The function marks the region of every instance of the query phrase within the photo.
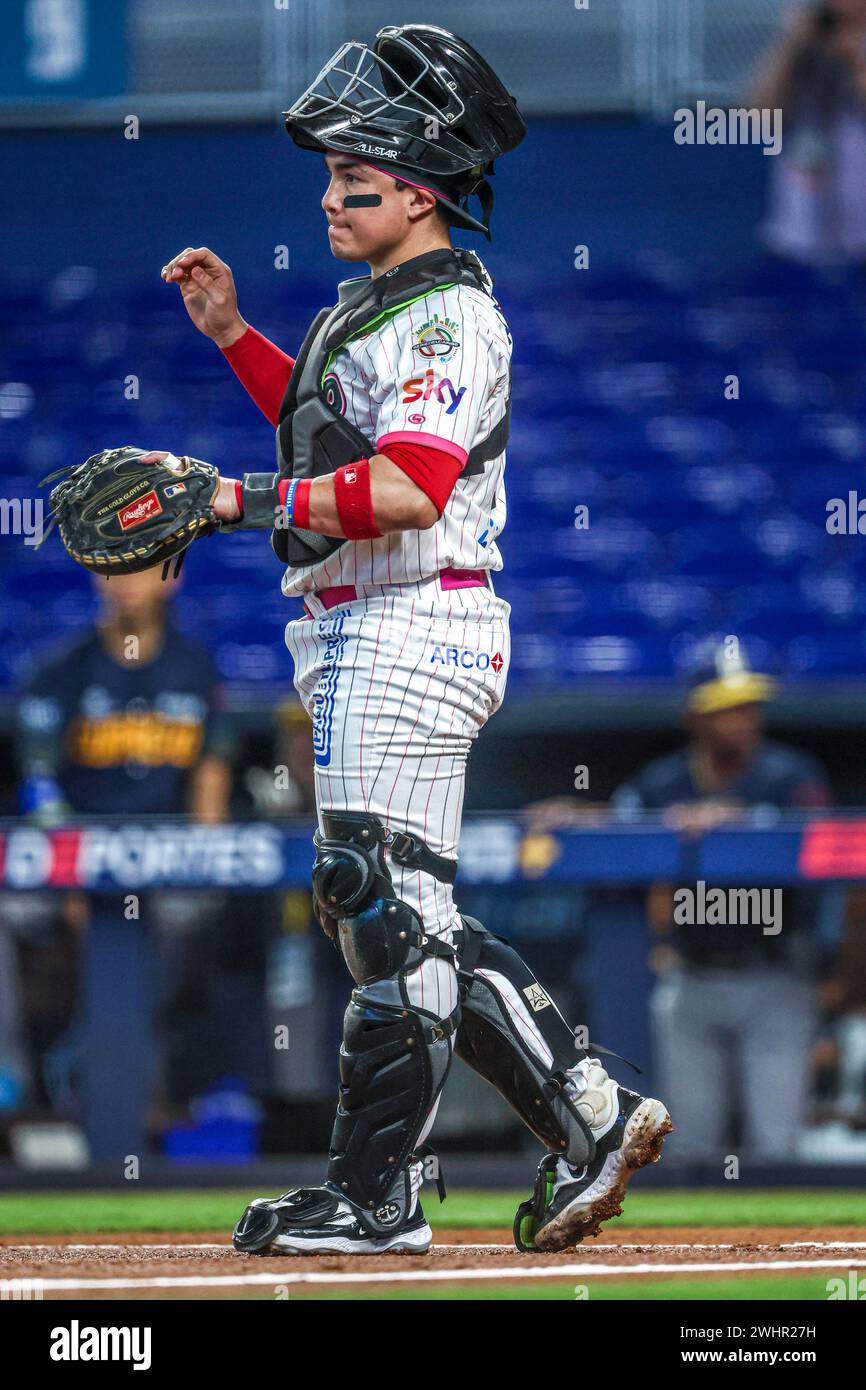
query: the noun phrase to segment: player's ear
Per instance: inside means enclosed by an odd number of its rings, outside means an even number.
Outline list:
[[[412,196],[408,204],[408,215],[413,221],[417,221],[431,211],[438,208],[438,202],[434,195],[427,190],[407,185]]]
[[[436,199],[426,188],[416,188],[413,183],[398,183],[397,187],[400,193],[405,188],[407,195],[406,212],[414,223],[420,218],[431,211],[431,207],[436,207]]]

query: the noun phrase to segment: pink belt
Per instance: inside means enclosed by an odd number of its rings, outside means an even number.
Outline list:
[[[447,590],[483,586],[488,587],[488,571],[481,569],[460,570],[453,567],[448,567],[439,572],[438,576],[442,589]],[[315,592],[315,596],[326,609],[358,599],[358,594],[355,585],[342,585],[331,587]],[[313,616],[305,602],[305,610],[309,616]]]

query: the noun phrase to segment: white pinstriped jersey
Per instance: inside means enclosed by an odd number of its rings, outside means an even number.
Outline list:
[[[330,402],[379,449],[389,442],[427,444],[455,455],[463,464],[472,447],[482,442],[505,414],[512,338],[500,307],[490,294],[462,283],[434,291],[404,307],[384,323],[345,346],[331,362],[324,383]],[[339,585],[398,584],[427,579],[446,567],[498,570],[503,566],[496,540],[506,522],[503,452],[475,476],[459,477],[441,518],[429,529],[398,532],[374,540],[348,541],[324,561],[286,571],[282,590],[288,597]]]

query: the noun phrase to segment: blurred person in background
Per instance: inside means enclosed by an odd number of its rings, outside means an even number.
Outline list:
[[[677,925],[674,914],[674,886],[660,883],[650,889],[647,906],[650,927],[657,940],[652,959],[659,978],[650,1005],[657,1078],[679,1119],[673,1143],[679,1158],[719,1163],[730,1150],[732,1120],[737,1116],[742,1152],[760,1159],[794,1159],[806,1116],[809,1064],[817,1014],[816,975],[830,963],[833,929],[822,891],[798,888],[781,894],[781,929],[773,935],[750,923]],[[766,825],[784,811],[818,812],[832,803],[824,771],[813,758],[792,747],[764,738],[761,707],[773,696],[773,681],[749,668],[738,644],[726,642],[693,678],[684,710],[685,747],[653,761],[613,795],[611,808],[625,822],[655,811],[685,835],[697,835],[732,822]]]
[[[159,567],[136,574],[94,579],[102,610],[94,626],[77,633],[39,663],[25,687],[19,706],[19,733],[22,811],[45,820],[60,820],[66,812],[81,815],[190,815],[202,824],[225,820],[231,779],[231,742],[220,709],[219,683],[211,655],[201,643],[183,634],[171,620],[169,605],[178,583],[162,581]]]
[[[19,1110],[31,1086],[31,1074],[28,1054],[24,1043],[18,956],[11,923],[0,921],[0,1113]]]
[[[783,112],[783,145],[780,155],[768,161],[770,182],[767,213],[760,233],[768,249],[778,256],[813,265],[842,265],[866,261],[866,0],[824,0],[818,4],[785,13],[782,31],[762,61],[745,104]]]
[[[820,998],[822,1009],[821,1034],[813,1056],[813,1063],[823,1102],[820,1119],[835,1120],[851,1130],[866,1131],[866,888],[852,884],[845,895],[844,926],[835,969],[822,984]]]
[[[162,581],[159,567],[136,574],[94,579],[101,607],[96,624],[68,638],[35,666],[18,704],[18,745],[22,813],[44,827],[61,824],[68,816],[188,815],[202,824],[226,819],[231,781],[232,739],[221,710],[220,688],[212,657],[203,645],[182,633],[171,619],[170,603],[178,584]],[[167,1035],[167,1058],[163,1069],[178,1085],[191,1017],[202,1007],[204,964],[211,953],[201,949],[201,934],[214,929],[213,911],[221,905],[212,894],[173,894],[153,893],[142,901],[142,919],[153,927],[158,944],[159,1014]],[[20,916],[20,935],[59,948],[58,937],[84,931],[97,898],[77,895],[4,895],[4,918],[14,924]],[[45,1038],[38,1019],[52,1010],[52,999],[35,997],[30,990],[30,1036]],[[53,1042],[74,1066],[74,1044],[62,1035]],[[16,1012],[6,1002],[0,1027],[7,1032]],[[32,1071],[27,1080],[35,1101],[44,1100]],[[56,1089],[66,1097],[70,1090],[69,1077]]]
[[[341,1039],[345,989],[344,965],[335,943],[324,936],[314,915],[309,887],[305,883],[276,894],[245,894],[236,901],[240,922],[246,924],[246,942],[263,937],[266,1032],[272,1039],[275,1026],[287,1026],[292,1046],[282,1050],[271,1048],[269,1085],[283,1101],[319,1101],[332,1095],[334,1082],[333,1055]],[[260,760],[247,763],[240,776],[236,815],[271,820],[302,817],[316,827],[315,766],[310,718],[294,694],[278,704],[271,755],[264,767]],[[292,1113],[294,1143],[302,1142],[298,1109]],[[313,1109],[310,1116],[310,1131],[315,1134],[320,1117]]]
[[[286,698],[277,708],[272,766],[264,767],[252,762],[244,768],[241,778],[245,804],[244,811],[268,819],[289,815],[306,815],[315,819],[315,767],[309,717],[297,697]]]

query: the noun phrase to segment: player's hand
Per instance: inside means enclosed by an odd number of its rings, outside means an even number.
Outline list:
[[[240,519],[241,512],[237,502],[236,493],[236,479],[220,476],[218,491],[213,501],[213,511],[218,521],[233,522]],[[150,463],[167,458],[169,451],[152,451],[141,456],[140,463]]]
[[[166,283],[174,283],[179,286],[187,312],[197,328],[222,348],[226,348],[239,339],[248,327],[238,311],[236,289],[231,268],[207,247],[188,248],[171,259],[162,269],[161,276]]]

